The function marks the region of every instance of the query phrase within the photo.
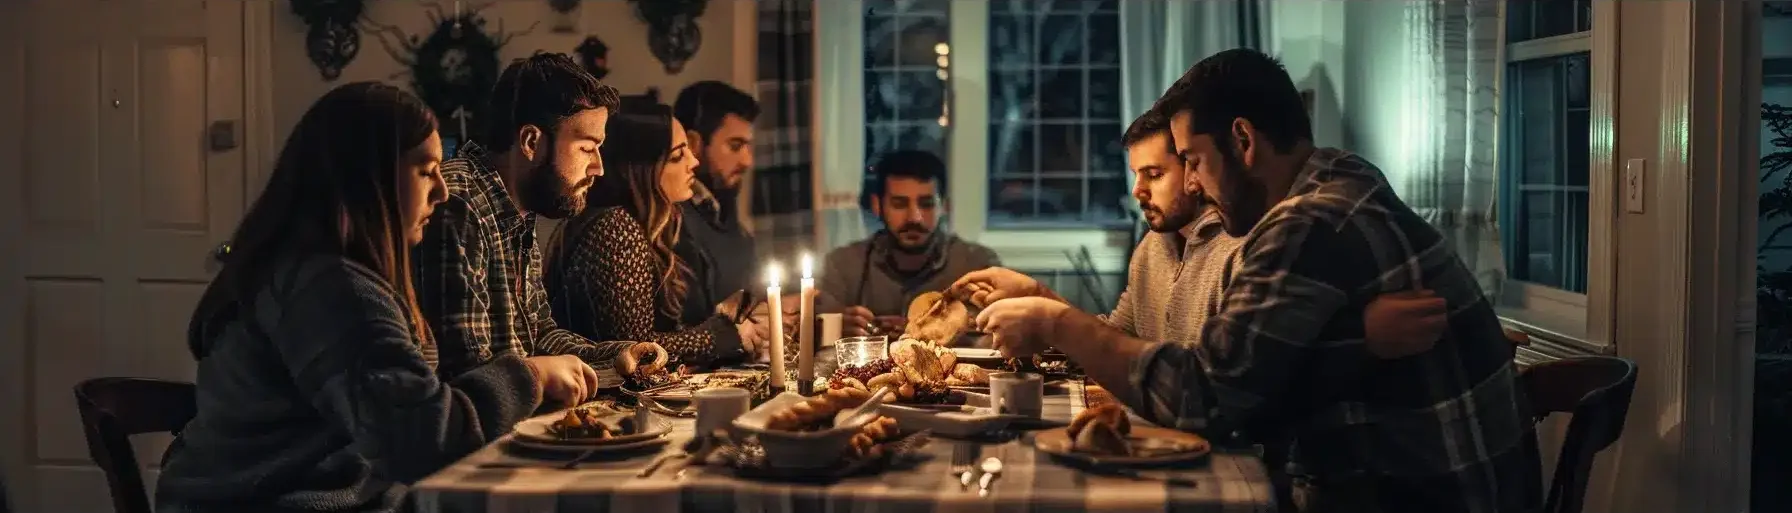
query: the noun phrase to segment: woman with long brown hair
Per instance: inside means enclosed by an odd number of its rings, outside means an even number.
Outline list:
[[[764,337],[752,321],[736,324],[721,312],[696,327],[679,324],[690,272],[673,251],[682,223],[679,203],[692,198],[697,156],[689,146],[684,128],[673,118],[669,106],[627,98],[607,123],[607,140],[600,150],[605,172],[588,191],[588,209],[558,226],[548,242],[544,279],[555,319],[559,325],[594,340],[630,340],[656,342],[667,350],[675,362],[699,367],[741,361],[758,354]]]
[[[361,81],[329,91],[302,116],[280,154],[269,183],[240,224],[221,272],[203,295],[189,326],[189,347],[197,361],[197,412],[165,454],[156,496],[159,512],[256,511],[394,511],[401,507],[406,484],[426,476],[503,434],[540,404],[537,363],[505,354],[447,383],[436,378],[431,337],[418,311],[410,280],[409,247],[419,242],[431,211],[446,195],[438,170],[443,154],[434,116],[417,98],[389,85]]]

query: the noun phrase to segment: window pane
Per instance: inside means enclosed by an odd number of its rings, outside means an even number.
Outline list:
[[[1085,95],[1083,70],[1075,68],[1069,69],[1048,69],[1040,70],[1039,75],[1041,81],[1037,99],[1040,109],[1038,118],[1045,120],[1074,120],[1082,118]]]
[[[1111,68],[1091,68],[1088,73],[1089,80],[1086,116],[1092,121],[1103,120],[1126,122],[1130,121],[1121,118],[1120,68],[1116,66]]]
[[[1509,0],[1506,8],[1507,42],[1512,43],[1544,38],[1591,30],[1591,0]]]
[[[1041,170],[1049,174],[1059,174],[1080,175],[1085,169],[1087,162],[1084,152],[1083,124],[1054,124],[1039,125],[1040,137],[1040,158]]]
[[[1512,63],[1508,67],[1502,145],[1501,229],[1509,274],[1513,279],[1584,294],[1586,285],[1586,250],[1588,226],[1589,123],[1587,57],[1586,53]]]
[[[1090,178],[1090,199],[1089,209],[1092,221],[1099,221],[1119,219],[1124,219],[1126,210],[1137,202],[1132,198],[1126,175],[1110,175]]]
[[[998,123],[992,124],[988,138],[990,153],[989,167],[992,179],[1002,175],[1025,176],[1030,177],[1038,172],[1035,132],[1032,124],[1016,123]]]
[[[1792,439],[1782,435],[1792,431],[1792,1],[1775,1],[1762,4],[1761,37],[1761,101],[1757,253],[1755,368],[1751,499],[1752,511],[1792,511],[1792,474]]]
[[[864,144],[867,166],[885,154],[900,150],[927,150],[945,159],[947,137],[941,120],[947,111],[948,74],[942,54],[949,35],[948,0],[865,0],[863,107],[867,125]]]

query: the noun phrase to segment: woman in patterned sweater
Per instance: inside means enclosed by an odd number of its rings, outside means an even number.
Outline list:
[[[607,123],[607,140],[600,149],[605,172],[588,191],[588,209],[558,226],[547,244],[544,278],[556,323],[578,334],[596,340],[628,340],[654,342],[667,349],[675,363],[703,367],[742,361],[757,355],[764,339],[754,322],[735,323],[721,312],[696,326],[679,325],[689,272],[673,251],[682,222],[678,204],[691,198],[698,159],[689,146],[684,128],[673,118],[670,107],[656,103],[626,101]]]

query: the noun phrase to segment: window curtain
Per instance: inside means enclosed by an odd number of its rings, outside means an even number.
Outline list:
[[[1491,298],[1497,296],[1506,277],[1495,208],[1498,196],[1499,73],[1501,65],[1501,24],[1497,0],[1423,0],[1405,5],[1406,44],[1402,53],[1407,62],[1400,86],[1405,89],[1402,139],[1407,145],[1403,161],[1388,168],[1388,175],[1402,198],[1421,216],[1442,232]]]
[[[1262,34],[1267,22],[1261,0],[1128,0],[1119,3],[1121,50],[1122,127],[1144,113],[1189,67],[1209,55],[1231,48],[1263,48]],[[1127,201],[1127,206],[1136,212],[1137,205]],[[1129,186],[1134,182],[1129,172]]]
[[[742,194],[749,199],[753,222],[749,227],[757,237],[760,257],[787,259],[796,251],[811,247],[814,231],[812,109],[814,67],[812,22],[813,0],[762,0],[758,5],[758,32],[757,93],[762,113],[756,123],[754,176]]]
[[[821,0],[815,6],[815,62],[818,70],[815,103],[821,106],[824,114],[816,119],[815,134],[849,134],[865,132],[863,52],[864,4],[857,0]],[[822,231],[816,255],[867,238],[870,234],[866,214],[859,205],[860,193],[866,172],[865,144],[839,144],[838,138],[833,138],[833,143],[818,147],[817,187],[821,189],[816,199]],[[827,135],[821,135],[824,141],[830,140]]]

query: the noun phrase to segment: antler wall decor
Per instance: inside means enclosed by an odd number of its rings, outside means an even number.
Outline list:
[[[637,17],[649,26],[648,40],[650,52],[662,63],[668,74],[678,74],[701,46],[702,34],[696,22],[706,9],[709,0],[630,0],[634,5]]]
[[[355,25],[364,13],[364,0],[290,0],[290,9],[307,25],[306,38],[306,54],[325,81],[333,81],[340,77],[343,68],[357,56],[360,48],[360,34]]]
[[[582,0],[548,0],[549,7],[557,16],[557,20],[554,24],[552,30],[557,33],[572,33],[577,31],[579,23],[578,10]]]
[[[490,3],[465,11],[456,0],[452,16],[438,2],[425,2],[432,25],[431,31],[421,36],[405,34],[397,27],[369,23],[380,43],[392,57],[407,69],[393,78],[409,74],[414,92],[444,121],[442,132],[447,136],[453,126],[452,136],[464,141],[478,130],[486,100],[502,68],[498,51],[515,37],[532,32],[536,25],[518,32],[504,32],[501,19],[494,30],[488,33],[486,19],[480,14]]]
[[[606,77],[610,71],[607,64],[607,54],[610,48],[594,34],[585,38],[581,44],[574,50],[574,54],[578,56],[578,61],[584,69],[594,77],[600,80]]]

